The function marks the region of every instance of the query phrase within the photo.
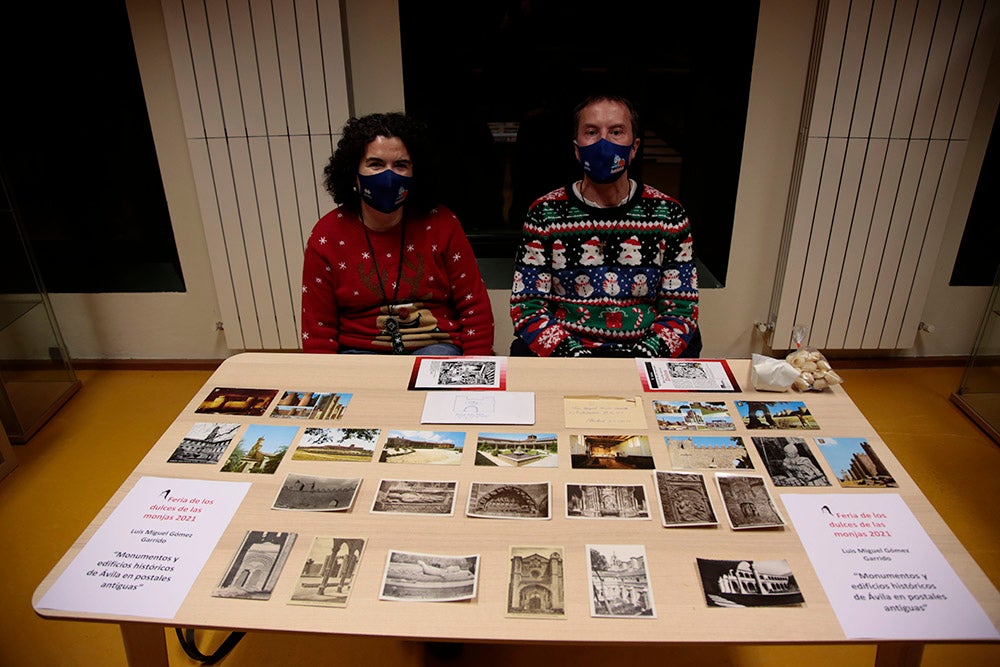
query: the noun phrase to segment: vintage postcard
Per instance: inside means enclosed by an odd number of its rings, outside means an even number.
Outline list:
[[[221,388],[214,388],[194,412],[199,413],[217,413],[233,415],[256,416],[263,416],[267,408],[279,391],[274,389]]]
[[[231,443],[236,432],[242,425],[238,423],[194,423],[177,448],[168,459],[168,463],[188,463],[217,464]]]
[[[797,401],[736,401],[735,405],[746,428],[755,430],[766,429],[788,430],[799,429],[820,429],[818,424],[803,402]]]
[[[655,618],[656,614],[646,561],[645,547],[641,545],[586,545],[588,570],[590,581],[590,608],[592,617],[638,617]]]
[[[273,409],[270,416],[276,418],[293,418],[315,420],[341,420],[353,394],[326,392],[298,391],[290,391],[286,390]]]
[[[778,512],[766,484],[764,477],[756,475],[746,475],[719,472],[714,475],[725,506],[730,525],[734,530],[779,527],[785,526],[785,522]]]
[[[296,473],[288,473],[272,505],[273,509],[307,511],[348,511],[352,506],[361,483],[361,478],[334,478],[313,476]]]
[[[688,473],[664,471],[653,471],[654,481],[660,504],[662,522],[665,527],[718,525],[718,521],[711,502],[703,475],[698,473]]]
[[[298,431],[297,427],[250,424],[220,472],[273,474],[291,445]]]
[[[371,462],[376,445],[381,432],[380,428],[346,428],[306,427],[292,454],[292,460],[317,461]]]
[[[723,402],[697,402],[652,400],[652,405],[659,429],[671,431],[676,430],[695,430],[699,431],[714,430],[732,431],[736,429],[732,417]]]
[[[454,481],[434,481],[383,479],[380,483],[370,512],[378,513],[415,514],[451,516],[453,512],[458,483]]]
[[[551,519],[550,501],[551,495],[550,482],[524,483],[506,483],[472,482],[468,499],[466,514],[473,517],[486,518],[521,519]]]
[[[694,359],[636,359],[636,361],[644,391],[731,392],[739,392],[740,388],[726,360]]]
[[[248,531],[223,578],[213,593],[214,597],[260,600],[269,600],[272,592],[297,537],[296,533],[280,532]]]
[[[558,439],[556,433],[513,433],[479,432],[477,440],[475,466],[526,467],[558,467]]]
[[[814,440],[836,476],[841,487],[848,488],[898,488],[897,482],[869,444],[866,438],[848,437],[815,437]]]
[[[566,493],[566,518],[633,519],[646,520],[650,519],[649,508],[644,486],[640,484],[635,485],[615,484],[600,485],[596,484],[581,484],[567,483],[565,487]]]
[[[365,539],[319,536],[314,538],[289,603],[295,605],[331,607],[338,608],[346,607],[366,544]]]
[[[601,435],[584,435],[570,434],[571,468],[580,469],[655,469],[654,461],[647,435],[629,434]]]
[[[670,466],[675,469],[754,469],[753,463],[740,436],[664,436],[670,460]]]
[[[565,619],[564,547],[543,547],[511,546],[509,550],[510,569],[508,583],[508,599],[506,613],[507,617],[528,618]]]
[[[804,599],[789,565],[786,560],[714,560],[698,558],[697,564],[707,605],[711,607],[753,607],[803,604]]]
[[[488,389],[502,391],[506,389],[506,357],[477,357],[473,356],[461,357],[448,357],[418,356],[415,360],[408,389],[430,390],[437,389],[459,390],[466,389]]]
[[[827,476],[821,469],[814,455],[803,438],[795,437],[775,437],[753,436],[752,440],[775,487],[817,486],[831,486]]]
[[[476,598],[480,555],[453,556],[415,553],[389,550],[380,592],[379,599],[390,600],[439,602],[468,600]]]
[[[423,431],[390,430],[379,458],[379,462],[442,465],[459,465],[464,448],[465,432]]]

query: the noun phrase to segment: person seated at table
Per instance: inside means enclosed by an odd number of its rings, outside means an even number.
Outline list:
[[[305,250],[302,291],[302,345],[304,352],[442,355],[492,355],[494,324],[488,293],[471,246],[456,215],[436,201],[434,169],[424,124],[401,113],[376,113],[349,120],[325,171],[325,187],[339,207],[323,216],[314,226]]]
[[[649,186],[629,178],[629,167],[640,145],[638,113],[625,97],[598,94],[583,101],[574,112],[575,130],[574,151],[582,167],[582,179],[540,197],[529,207],[515,261],[510,310],[516,337],[511,347],[511,356],[698,357],[702,346],[698,322],[698,290],[689,219],[681,203]]]

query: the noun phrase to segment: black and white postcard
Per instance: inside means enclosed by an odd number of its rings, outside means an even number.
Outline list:
[[[243,540],[223,578],[213,593],[214,597],[260,600],[269,600],[297,537],[296,533],[280,532],[248,531]]]
[[[623,484],[583,484],[567,483],[565,487],[566,491],[566,518],[629,519],[646,520],[650,519],[649,505],[646,497],[645,488],[642,484],[631,485]]]
[[[351,509],[361,483],[361,478],[334,478],[305,475],[298,473],[288,473],[273,504],[273,509],[284,510],[313,511],[346,511]]]
[[[715,392],[739,392],[740,388],[726,360],[696,359],[674,359],[636,359],[642,385],[646,392],[660,391]]]
[[[295,605],[346,608],[366,543],[364,539],[320,536],[314,538],[289,603]]]
[[[348,428],[306,427],[292,455],[292,460],[313,461],[326,461],[371,462],[381,430],[377,428]]]
[[[654,480],[660,504],[662,521],[665,527],[718,525],[718,522],[707,489],[704,476],[698,473],[690,473],[663,471],[654,471]]]
[[[470,517],[512,519],[551,519],[550,501],[551,495],[549,482],[519,483],[472,482],[468,500],[466,514]]]
[[[371,511],[373,513],[416,514],[449,516],[453,515],[458,481],[438,481],[383,479],[379,484]]]
[[[814,455],[803,438],[790,436],[780,437],[753,436],[752,441],[775,487],[830,486],[830,481],[820,467]]]
[[[697,558],[697,564],[707,604],[712,607],[751,607],[793,605],[802,604],[804,599],[789,565],[786,560],[716,560]]]
[[[476,598],[480,555],[454,556],[416,553],[390,550],[388,555],[379,596],[382,600],[441,602],[468,600]]]
[[[641,545],[586,545],[587,561],[590,583],[590,608],[592,617],[636,617],[655,618],[656,614],[646,561],[645,547]]]
[[[720,473],[715,474],[716,481],[725,506],[730,525],[734,530],[781,527],[786,523],[778,512],[766,484],[764,477],[756,475],[743,475],[735,473]]]
[[[667,447],[671,468],[684,470],[699,469],[723,469],[740,470],[753,469],[754,465],[747,451],[741,436],[665,436],[664,440]]]
[[[169,463],[186,463],[217,464],[234,438],[235,434],[242,425],[238,423],[195,423],[168,460]]]
[[[408,389],[424,390],[445,389],[452,390],[475,389],[497,390],[502,391],[506,389],[506,357],[482,357],[468,356],[448,357],[418,356],[415,360]]]
[[[506,613],[507,617],[527,618],[565,619],[565,590],[564,551],[563,547],[544,546],[539,547],[521,546],[511,546],[509,550],[510,568],[509,572],[507,609]]]

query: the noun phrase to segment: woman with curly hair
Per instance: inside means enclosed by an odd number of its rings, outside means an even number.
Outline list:
[[[424,125],[401,113],[377,113],[349,120],[325,171],[325,187],[339,207],[322,217],[313,229],[305,251],[302,293],[302,343],[304,352],[445,355],[492,355],[494,324],[488,294],[471,247],[457,216],[436,201],[433,167]]]

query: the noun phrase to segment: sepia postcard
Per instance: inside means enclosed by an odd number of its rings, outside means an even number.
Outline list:
[[[279,490],[272,507],[277,510],[318,511],[346,511],[351,509],[362,480],[358,478],[333,478],[312,476],[289,472]]]
[[[654,469],[655,465],[647,435],[629,434],[595,435],[584,435],[570,434],[571,467],[577,469]]]
[[[755,468],[741,436],[663,436],[667,447],[671,468],[684,470],[697,469],[725,469],[742,470]]]
[[[776,508],[765,481],[764,477],[756,475],[746,475],[719,472],[714,475],[725,506],[730,525],[734,530],[764,528],[783,527],[785,523]]]
[[[707,489],[704,476],[698,473],[690,473],[663,471],[654,471],[653,476],[659,500],[663,525],[667,527],[717,525],[718,523]]]
[[[295,605],[330,607],[341,608],[346,607],[367,541],[360,538],[351,538],[319,536],[314,538],[289,603]]]
[[[430,390],[437,389],[459,390],[466,389],[482,389],[502,391],[506,389],[506,357],[477,356],[449,357],[418,356],[415,360],[408,389]]]
[[[731,392],[739,392],[740,388],[726,360],[694,359],[651,359],[637,358],[636,361],[644,391]]]
[[[286,390],[275,406],[270,415],[274,418],[291,418],[315,420],[341,420],[353,394],[327,392],[295,391]]]
[[[697,558],[697,564],[707,604],[711,607],[751,607],[793,605],[802,604],[804,600],[795,578],[786,560],[716,560]]]
[[[865,438],[853,437],[815,437],[814,440],[836,476],[841,487],[848,488],[898,488],[897,482]]]
[[[383,479],[380,483],[373,502],[371,513],[417,514],[450,516],[453,514],[458,481],[434,481]]]
[[[471,517],[513,519],[551,519],[550,501],[551,495],[550,482],[525,483],[506,483],[472,482],[468,499],[466,514]]]
[[[467,600],[476,598],[480,555],[453,556],[417,553],[389,550],[379,596],[383,600],[441,602]]]
[[[377,428],[346,428],[308,427],[303,430],[303,434],[292,454],[292,460],[317,461],[371,462],[381,430]]]
[[[217,464],[230,445],[236,432],[243,425],[238,423],[195,423],[169,458],[167,463],[184,463]]]
[[[586,545],[587,561],[590,583],[590,608],[592,617],[636,617],[655,618],[656,614],[646,561],[645,547],[641,545]]]
[[[265,600],[270,598],[283,567],[288,558],[297,537],[296,533],[280,532],[248,531],[245,536],[222,580],[213,593],[213,597]]]
[[[216,387],[205,397],[194,412],[201,413],[216,413],[249,416],[263,416],[267,408],[279,391],[275,389],[221,388]]]
[[[291,445],[298,431],[298,427],[250,424],[239,442],[231,453],[221,472],[273,474]]]
[[[476,466],[526,467],[558,467],[558,439],[556,433],[512,433],[482,432],[478,434],[475,461]]]
[[[797,437],[775,437],[753,436],[752,440],[765,468],[771,477],[773,484],[777,487],[825,486],[830,486],[830,482],[804,439]]]
[[[735,431],[735,424],[724,402],[704,402],[670,401],[652,400],[652,406],[659,430],[675,431],[680,430],[711,431]]]
[[[644,486],[640,484],[635,485],[615,484],[602,485],[596,484],[582,484],[566,483],[566,518],[628,519],[650,520],[650,514]]]
[[[384,463],[398,463],[444,465],[459,465],[464,451],[465,432],[425,431],[390,430],[378,460]]]
[[[565,619],[565,592],[564,551],[563,547],[551,547],[510,546],[509,551],[510,570],[507,589],[508,593],[506,616],[520,618]]]
[[[798,401],[735,401],[736,408],[746,428],[754,430],[774,429],[779,430],[815,430],[820,428],[818,423],[806,407],[804,402]]]

